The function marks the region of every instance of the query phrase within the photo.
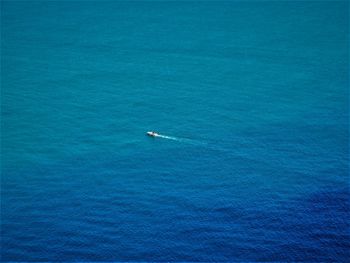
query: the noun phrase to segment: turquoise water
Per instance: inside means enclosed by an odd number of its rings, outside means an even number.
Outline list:
[[[312,261],[346,261],[350,258],[349,217],[349,103],[348,2],[69,2],[1,2],[1,137],[2,141],[1,196],[1,261]],[[150,138],[144,134],[151,129],[167,137]]]

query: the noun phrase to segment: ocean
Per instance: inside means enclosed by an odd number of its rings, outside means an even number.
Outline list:
[[[233,262],[275,261],[350,262],[349,120],[349,2],[323,1],[245,1],[218,2],[118,1],[1,1],[1,261],[168,261]],[[155,131],[163,136],[153,138],[145,135],[147,131]]]

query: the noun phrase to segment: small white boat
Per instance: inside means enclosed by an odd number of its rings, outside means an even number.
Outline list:
[[[149,137],[150,136],[154,137],[159,136],[159,134],[153,131],[149,131],[146,133]]]

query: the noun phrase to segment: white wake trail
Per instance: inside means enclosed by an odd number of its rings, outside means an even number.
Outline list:
[[[154,137],[162,138],[175,141],[186,143],[194,145],[199,145],[203,146],[208,145],[204,142],[202,142],[200,141],[187,138],[183,138],[179,137],[170,136],[159,134],[158,134]]]
[[[169,136],[158,134],[159,135],[155,135],[155,137],[158,137],[166,139],[180,141],[185,140],[180,138]]]
[[[209,150],[218,151],[224,153],[232,153],[232,148],[228,148],[220,144],[223,143],[217,140],[213,141],[214,140],[202,139],[202,140],[186,138],[171,136],[164,135],[160,134],[155,134],[154,137],[170,140],[192,145],[195,146],[203,147]]]

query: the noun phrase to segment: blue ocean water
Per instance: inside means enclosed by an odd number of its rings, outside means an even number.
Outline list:
[[[1,1],[1,261],[319,261],[346,262],[350,258],[349,215],[349,50],[349,2],[237,2],[127,2],[69,1],[7,2]],[[167,137],[150,138],[144,134],[151,129]]]

